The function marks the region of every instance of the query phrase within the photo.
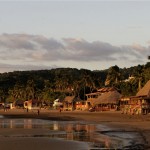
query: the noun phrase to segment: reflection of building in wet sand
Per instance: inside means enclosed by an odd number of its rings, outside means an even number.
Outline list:
[[[3,119],[1,120],[0,121],[0,128],[15,128],[15,124],[13,120],[9,120],[5,119],[6,120]]]
[[[48,134],[43,133],[42,137],[57,138],[62,138],[67,140],[80,141],[88,142],[92,144],[92,146],[96,147],[105,148],[110,149],[108,148],[113,148],[115,149],[124,145],[124,137],[122,137],[122,133],[120,131],[118,134],[115,132],[108,132],[102,129],[96,127],[98,126],[94,124],[86,124],[82,122],[68,122],[50,121],[31,119],[0,119],[0,128],[5,128],[5,129],[9,128],[10,129],[14,128],[25,129],[33,129],[31,128],[45,129],[45,128],[49,130]],[[127,142],[128,141],[125,135],[125,142]],[[127,134],[127,137],[129,137],[129,134]],[[132,141],[132,139],[129,139],[129,141]]]
[[[78,124],[76,127],[76,131],[82,133],[77,135],[79,136],[76,138],[78,138],[82,141],[92,141],[94,134],[95,129],[96,131],[96,126],[92,124],[87,124],[81,125],[83,124]]]
[[[59,131],[57,130],[59,130],[59,126],[58,122],[54,122],[53,126],[53,130]]]
[[[1,119],[0,122],[0,128],[12,128],[10,129],[15,128],[21,128],[26,129],[41,128],[45,128],[45,124],[43,123],[44,124],[40,123],[40,125],[38,121],[37,123],[34,119]]]
[[[33,127],[33,123],[31,119],[25,119],[24,122],[24,129],[32,129]]]
[[[0,121],[0,128],[12,128],[10,129],[14,128],[18,128],[31,129],[33,128],[32,124],[32,120],[31,119],[19,120],[20,121],[13,119],[3,119],[1,120]]]
[[[96,126],[93,124],[72,123],[58,122],[57,121],[49,124],[46,127],[45,124],[44,123],[40,123],[37,121],[33,119],[3,119],[1,120],[0,121],[0,128],[21,128],[26,129],[41,128],[45,128],[45,127],[49,128],[49,130],[59,132],[59,131],[63,131],[65,132],[65,136],[67,140],[87,141],[92,141],[94,138],[94,131],[96,130]]]
[[[53,126],[52,130],[59,131],[65,131],[66,133],[66,139],[70,140],[74,140],[85,141],[91,140],[93,139],[92,135],[93,137],[93,133],[96,129],[96,126],[91,124],[77,124],[71,123],[65,124],[67,123],[63,124],[62,122],[62,124],[58,122],[53,122]]]
[[[72,124],[68,124],[65,128],[67,135],[66,136],[68,137],[65,137],[69,140],[73,140],[74,138],[74,125]]]

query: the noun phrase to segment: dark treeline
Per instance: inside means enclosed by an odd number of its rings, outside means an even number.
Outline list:
[[[141,88],[150,78],[150,62],[144,65],[140,65],[128,68],[124,68],[122,69],[117,66],[113,66],[108,69],[104,70],[100,70],[92,71],[85,69],[80,69],[80,70],[73,68],[60,68],[48,70],[30,71],[17,71],[6,73],[0,73],[0,102],[15,102],[18,100],[23,100],[23,101],[32,99],[47,103],[53,102],[56,98],[63,99],[67,96],[78,96],[83,100],[87,99],[86,98],[85,94],[93,92],[100,88],[108,86],[113,86],[119,89],[123,96],[128,96],[135,95],[139,88]],[[126,80],[129,78],[130,76],[130,80]]]

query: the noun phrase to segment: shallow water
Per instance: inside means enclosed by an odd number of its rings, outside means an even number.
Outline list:
[[[104,148],[123,149],[144,149],[144,140],[141,134],[135,131],[126,132],[122,130],[123,131],[117,131],[107,127],[107,126],[102,125],[98,124],[93,124],[85,122],[77,121],[53,121],[37,119],[11,119],[0,117],[0,129],[28,129],[26,130],[34,129],[39,129],[41,130],[48,129],[49,132],[45,133],[45,132],[41,133],[24,135],[26,134],[18,135],[10,135],[8,136],[25,137],[38,137],[42,138],[43,137],[56,138],[60,138],[66,140],[80,141],[88,143],[88,144],[90,148],[88,149],[96,148],[100,149]],[[0,134],[1,137],[5,135]]]

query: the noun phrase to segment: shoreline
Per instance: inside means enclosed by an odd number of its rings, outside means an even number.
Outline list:
[[[9,110],[6,112],[5,112],[2,110],[0,110],[0,115],[2,115],[7,118],[27,118],[40,119],[56,121],[85,121],[97,124],[100,124],[105,125],[114,129],[115,130],[133,131],[137,131],[138,132],[142,135],[146,145],[146,149],[150,149],[150,115],[131,115],[121,114],[121,112],[115,112],[117,111],[111,112],[97,112],[77,111],[63,111],[60,113],[59,111],[47,110],[41,110],[39,116],[38,113],[36,111],[32,111],[26,112],[25,110],[19,109],[15,109],[13,110]]]

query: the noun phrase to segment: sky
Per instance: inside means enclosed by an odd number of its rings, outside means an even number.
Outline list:
[[[103,70],[115,65],[121,68],[146,64],[149,60],[147,58],[150,54],[150,1],[136,0],[138,1],[108,0],[103,1],[101,0],[57,0],[31,0],[0,0],[0,73],[13,71],[34,70],[57,68],[71,68],[95,70]]]

